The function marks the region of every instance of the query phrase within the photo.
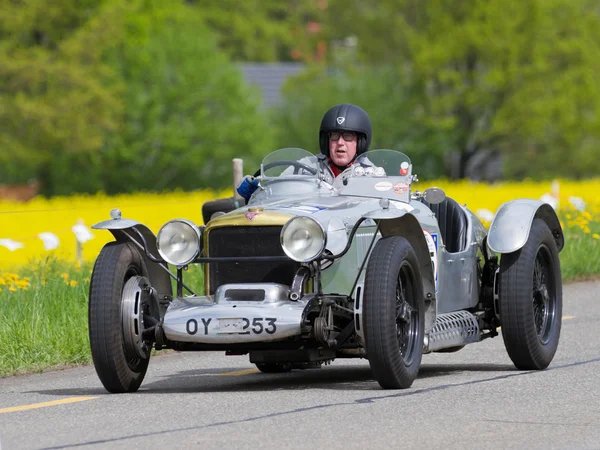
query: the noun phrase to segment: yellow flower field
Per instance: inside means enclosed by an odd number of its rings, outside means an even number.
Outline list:
[[[26,264],[31,260],[50,255],[75,263],[76,256],[76,238],[71,228],[80,221],[88,227],[93,224],[110,218],[109,214],[112,207],[121,209],[123,217],[133,219],[145,224],[156,233],[162,224],[170,219],[181,217],[202,223],[201,206],[206,201],[231,195],[231,190],[221,192],[207,191],[168,193],[164,194],[144,193],[109,197],[104,195],[86,196],[47,199],[37,198],[27,203],[0,202],[0,239],[10,239],[24,246],[13,251],[0,245],[0,272]],[[455,182],[438,180],[429,182],[419,182],[413,186],[421,191],[430,186],[442,187],[449,196],[466,205],[475,212],[485,209],[494,214],[501,204],[511,199],[522,198],[540,199],[543,195],[552,193],[553,189],[550,182],[539,183],[528,181],[517,183],[501,183],[492,185],[465,181]],[[589,224],[600,222],[600,179],[581,181],[558,181],[559,209],[564,227],[575,227],[591,239],[600,239],[597,228],[592,230]],[[93,261],[104,244],[112,240],[112,234],[103,230],[91,230],[94,237],[83,245],[83,260]],[[44,232],[51,232],[61,241],[57,249],[45,250],[43,241],[37,236]],[[587,204],[584,212],[577,211],[571,204],[570,197],[579,197]],[[485,226],[490,224],[483,219]]]
[[[187,193],[180,192],[163,194],[145,193],[109,197],[104,195],[86,196],[58,197],[50,199],[36,198],[27,203],[4,202],[0,201],[0,239],[10,239],[24,246],[13,251],[0,245],[0,272],[21,266],[32,260],[51,256],[75,262],[77,241],[72,227],[81,221],[89,229],[94,237],[83,244],[83,260],[93,261],[104,244],[113,240],[110,232],[103,230],[92,230],[91,225],[110,218],[110,209],[119,208],[122,212],[122,217],[136,220],[148,226],[155,233],[168,220],[181,217],[202,223],[201,207],[203,203],[214,198],[232,196],[232,191],[216,192],[207,190]],[[43,241],[37,236],[44,232],[52,232],[60,241],[59,246],[52,250],[45,250]]]

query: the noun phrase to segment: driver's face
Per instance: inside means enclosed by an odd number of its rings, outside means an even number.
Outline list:
[[[331,132],[329,135],[329,147],[330,159],[338,166],[344,167],[350,163],[356,155],[357,147],[357,135],[353,132],[345,132],[341,133],[337,132]]]

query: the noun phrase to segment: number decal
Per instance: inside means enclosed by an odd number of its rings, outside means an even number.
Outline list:
[[[247,330],[250,325],[250,323],[249,319],[245,318],[242,319],[244,323],[243,330]],[[241,334],[250,334],[250,333],[249,329],[248,331],[245,331]]]
[[[201,318],[202,322],[205,328],[205,333],[203,334],[207,335],[208,333],[208,327],[210,323],[212,320],[212,318],[207,318],[209,319]]]
[[[264,318],[258,317],[251,320],[248,318],[224,319],[218,319],[216,320],[234,321],[233,325],[228,324],[226,327],[232,326],[233,330],[228,332],[247,335],[252,333],[257,335],[265,333],[272,335],[276,333],[277,329],[277,318]],[[186,323],[186,332],[190,335],[194,335],[198,333],[199,329],[199,322],[195,319],[189,319]],[[200,318],[200,321],[203,327],[204,335],[209,335],[209,325],[214,318]],[[240,321],[242,326],[239,330]],[[218,329],[212,332],[218,332]]]
[[[256,334],[260,334],[262,333],[264,328],[262,324],[262,318],[254,318],[252,324],[253,326],[252,331]]]
[[[198,323],[195,319],[191,319],[187,321],[186,325],[186,329],[187,333],[191,335],[195,335],[197,333],[198,329]]]
[[[264,319],[267,321],[267,327],[265,328],[265,332],[269,334],[273,334],[275,333],[277,329],[275,323],[277,319],[275,318],[268,318]],[[270,330],[269,327],[272,327]]]

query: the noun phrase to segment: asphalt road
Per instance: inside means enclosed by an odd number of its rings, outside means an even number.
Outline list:
[[[430,448],[600,449],[600,283],[575,283],[565,287],[562,336],[557,354],[549,369],[538,372],[523,372],[515,370],[505,351],[501,337],[468,346],[458,353],[425,355],[419,377],[409,390],[383,391],[371,377],[368,363],[363,360],[338,360],[323,369],[272,375],[258,373],[245,356],[225,356],[221,353],[173,353],[152,359],[142,390],[135,394],[111,395],[105,392],[91,366],[57,372],[0,379],[0,450],[40,448],[159,448],[164,445],[179,448],[227,449],[232,448]]]

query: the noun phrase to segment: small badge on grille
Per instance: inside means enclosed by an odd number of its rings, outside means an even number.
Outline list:
[[[247,212],[246,211],[245,216],[249,221],[252,221],[258,214],[259,213],[253,212]]]

